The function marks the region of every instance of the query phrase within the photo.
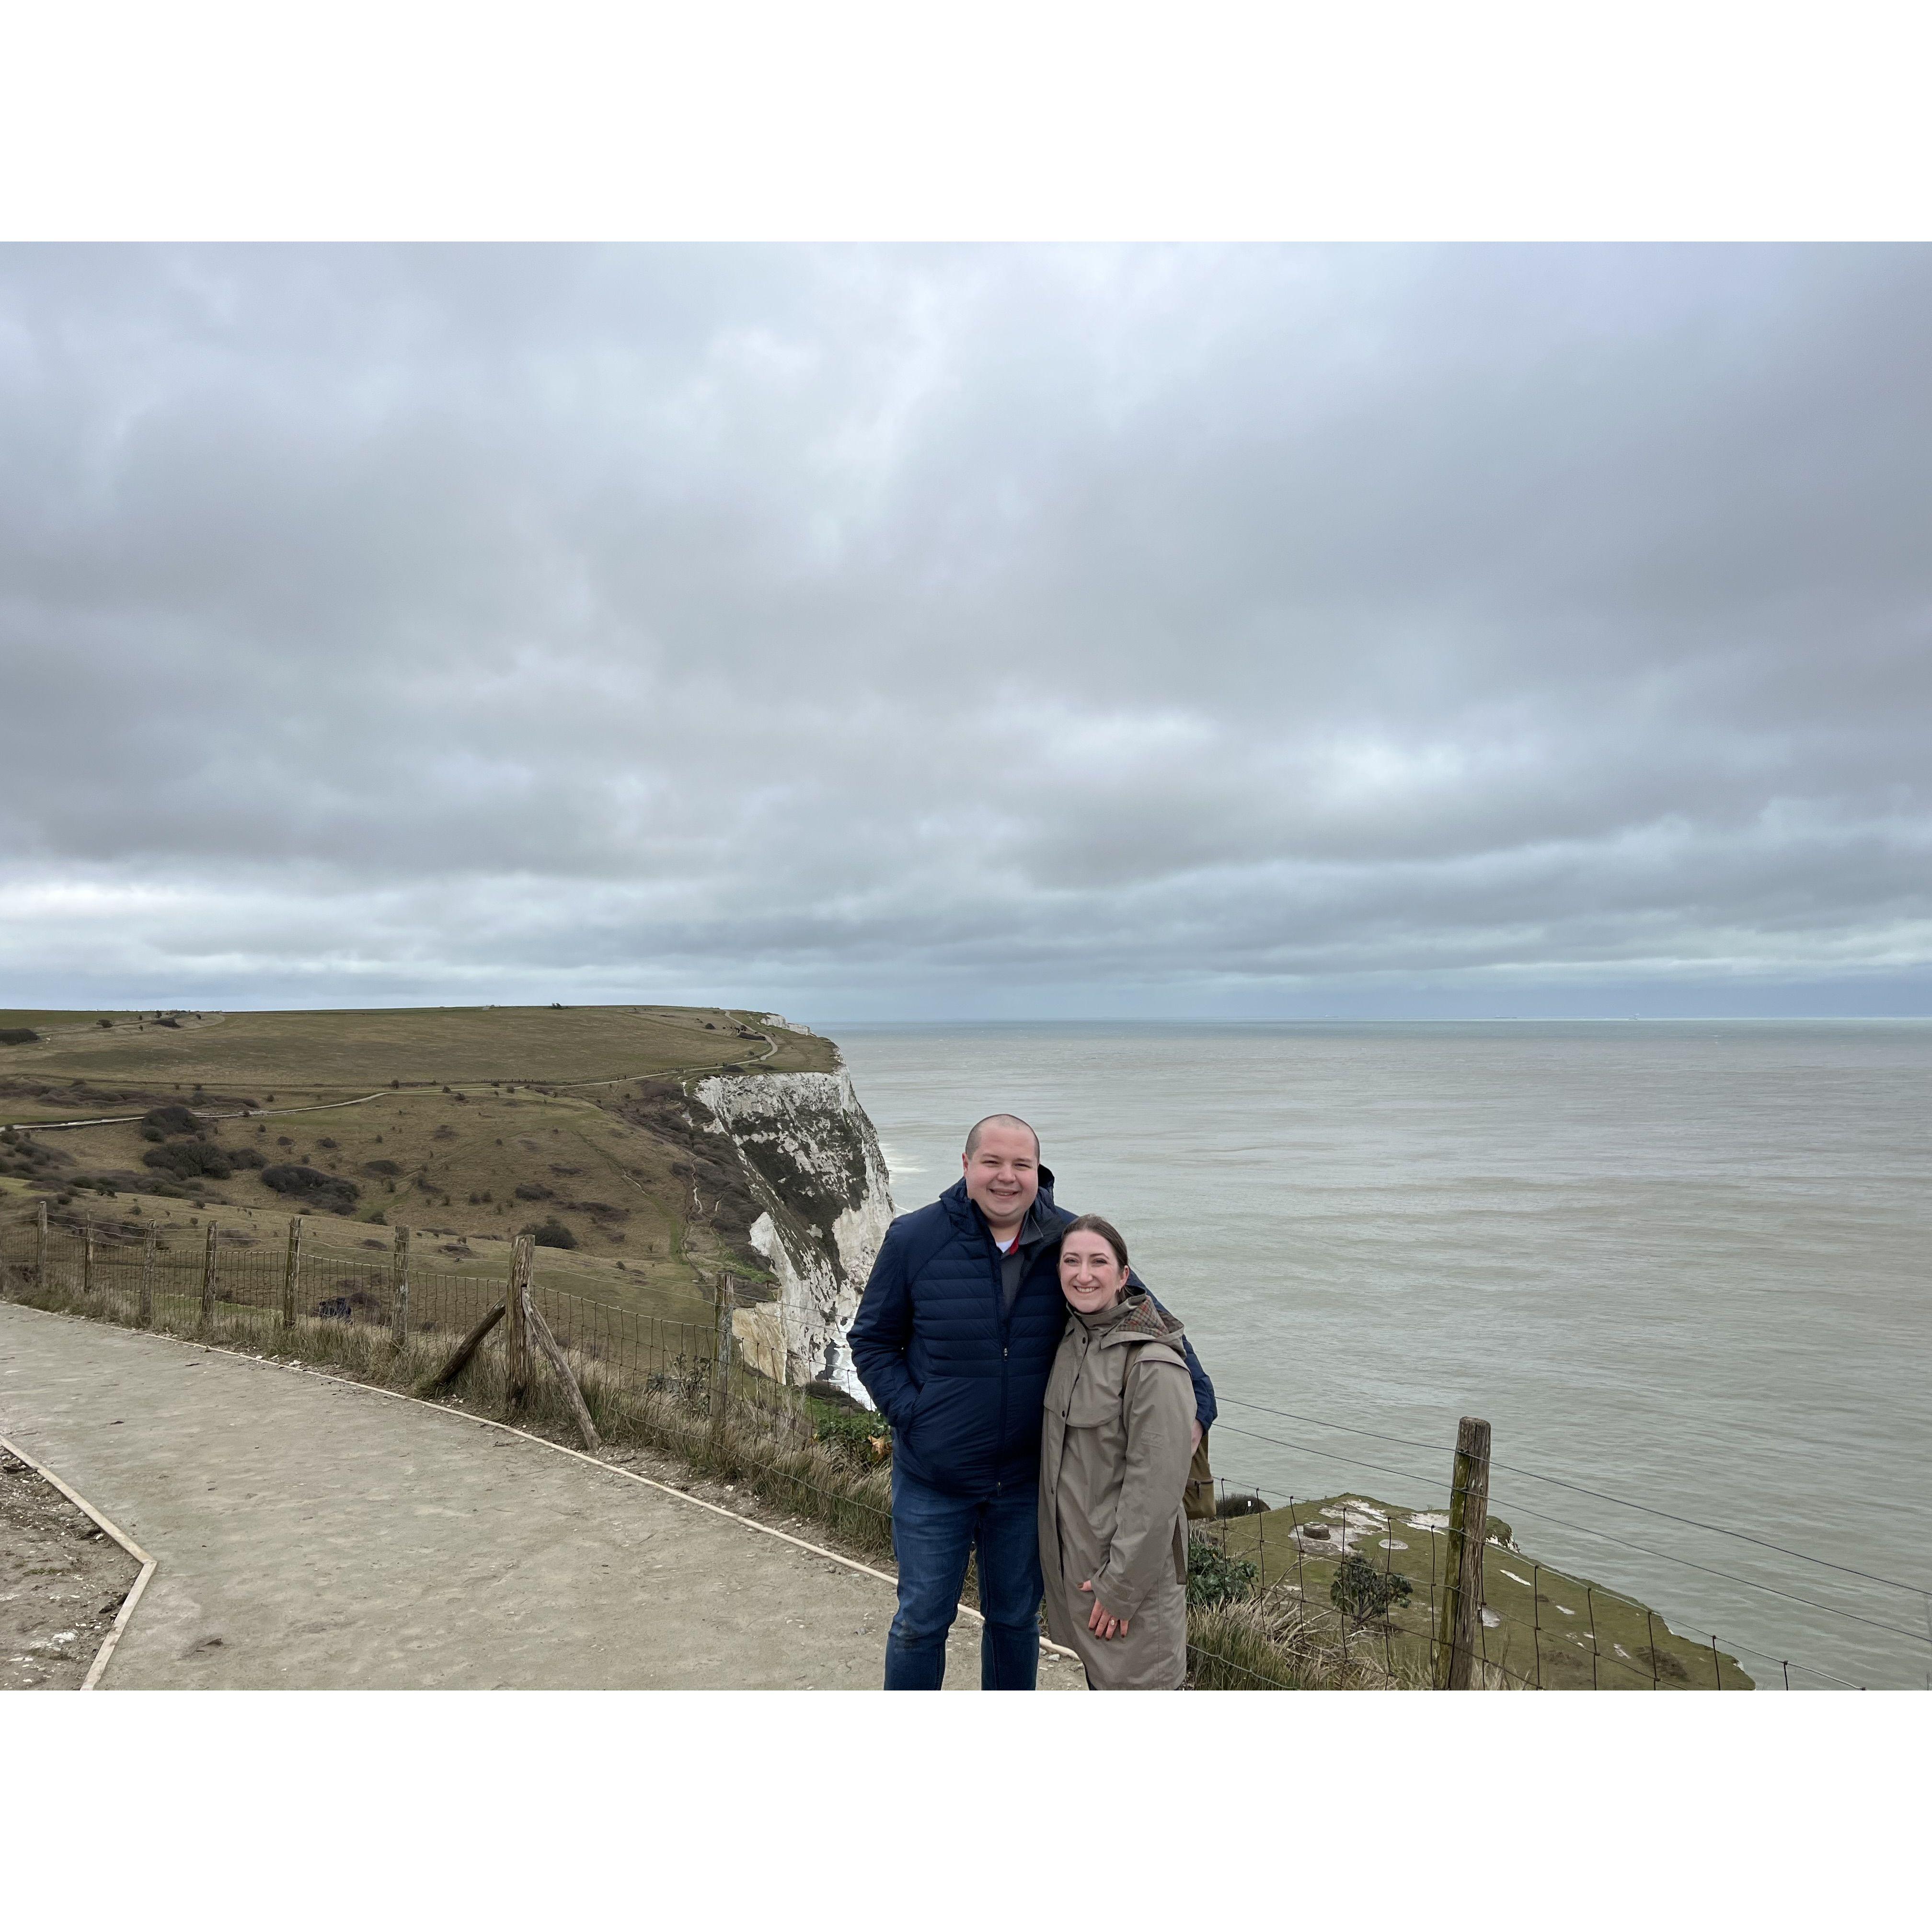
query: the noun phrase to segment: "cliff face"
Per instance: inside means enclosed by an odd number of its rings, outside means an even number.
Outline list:
[[[719,1135],[730,1143],[756,1209],[746,1239],[775,1278],[775,1287],[741,1288],[734,1333],[746,1360],[772,1378],[793,1383],[824,1379],[863,1400],[844,1340],[882,1238],[894,1214],[886,1169],[874,1130],[844,1070],[832,1072],[714,1075],[694,1083],[687,1091]]]

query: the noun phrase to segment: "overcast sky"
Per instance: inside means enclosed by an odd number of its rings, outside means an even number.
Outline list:
[[[1932,1012],[1932,250],[1879,249],[614,249],[0,250],[0,1005],[304,1005],[638,998],[766,1005],[812,1018]]]

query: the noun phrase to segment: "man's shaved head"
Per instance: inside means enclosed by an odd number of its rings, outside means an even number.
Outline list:
[[[969,1161],[978,1150],[983,1130],[992,1126],[1021,1130],[1033,1138],[1036,1162],[1040,1157],[1040,1141],[1036,1132],[1024,1120],[1010,1113],[997,1113],[982,1118],[970,1128],[964,1143],[964,1156]]]

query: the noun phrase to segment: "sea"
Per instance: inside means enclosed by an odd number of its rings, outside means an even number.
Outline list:
[[[1683,1631],[1714,1636],[1762,1688],[1932,1688],[1932,1021],[826,1024],[881,1138],[900,1212],[933,1198],[958,1178],[964,1130],[986,1112],[1012,1111],[1035,1124],[1062,1204],[1115,1221],[1144,1279],[1184,1322],[1222,1403],[1210,1444],[1216,1474],[1274,1502],[1357,1493],[1412,1509],[1444,1506],[1459,1418],[1482,1417],[1493,1427],[1491,1508],[1538,1560],[1640,1599]]]

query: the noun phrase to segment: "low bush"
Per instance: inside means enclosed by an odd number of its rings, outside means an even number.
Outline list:
[[[275,1192],[305,1202],[320,1211],[346,1214],[352,1210],[361,1192],[354,1183],[304,1165],[280,1163],[262,1168],[260,1179]]]
[[[42,1037],[34,1029],[22,1028],[0,1028],[0,1045],[15,1046],[36,1042]]]
[[[892,1449],[891,1430],[883,1417],[873,1411],[844,1412],[820,1418],[814,1431],[816,1440],[862,1466],[874,1466],[890,1462]]]
[[[1215,1541],[1202,1535],[1190,1539],[1186,1588],[1186,1602],[1192,1608],[1203,1608],[1242,1601],[1253,1594],[1258,1576],[1257,1565],[1250,1560],[1229,1556]]]
[[[182,1180],[200,1174],[218,1180],[230,1179],[234,1170],[224,1150],[197,1139],[170,1142],[150,1148],[143,1156],[144,1165]]]
[[[530,1237],[536,1245],[559,1250],[574,1250],[578,1245],[578,1240],[568,1227],[554,1216],[542,1222],[527,1224],[519,1230],[519,1233]]]
[[[1408,1602],[1413,1594],[1413,1586],[1406,1576],[1378,1568],[1360,1552],[1350,1552],[1339,1564],[1330,1585],[1330,1598],[1336,1607],[1359,1624],[1387,1617],[1391,1610]]]
[[[200,1135],[204,1124],[198,1116],[187,1106],[176,1103],[165,1105],[150,1109],[141,1118],[143,1130],[156,1130],[163,1136]]]

